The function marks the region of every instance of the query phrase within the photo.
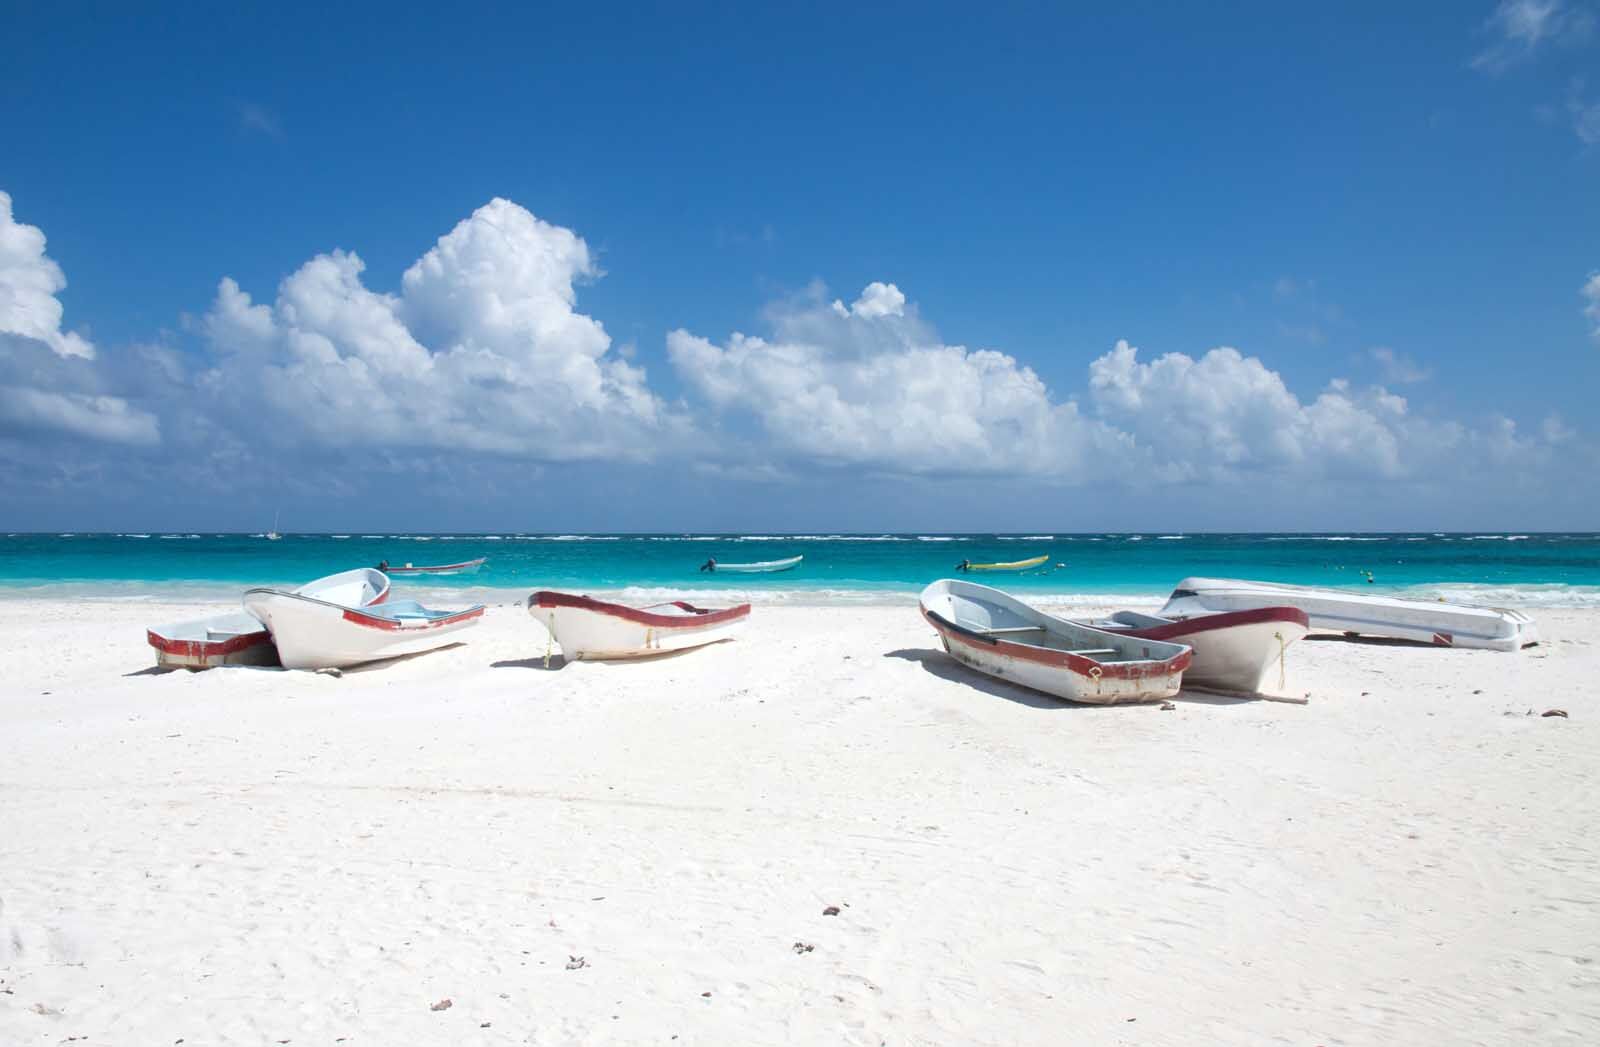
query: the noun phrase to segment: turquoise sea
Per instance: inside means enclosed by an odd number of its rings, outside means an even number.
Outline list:
[[[1159,598],[1187,575],[1228,576],[1503,603],[1557,606],[1600,606],[1600,534],[1048,534],[849,534],[773,535],[285,534],[278,542],[247,534],[12,534],[0,536],[0,595],[95,595],[127,598],[210,595],[252,585],[296,584],[336,570],[390,563],[441,564],[485,556],[489,562],[476,576],[396,580],[419,589],[496,592],[550,588],[630,593],[641,598],[685,590],[766,600],[907,600],[929,581],[949,575],[959,561],[1011,561],[1048,554],[1050,567],[1019,574],[975,575],[974,579],[1039,596]],[[763,561],[804,555],[797,570],[769,575],[705,574],[697,569],[710,556],[724,562]]]

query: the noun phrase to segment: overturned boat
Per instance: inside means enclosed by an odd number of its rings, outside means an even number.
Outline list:
[[[351,602],[349,590],[314,595],[257,587],[244,593],[244,608],[270,630],[282,665],[292,669],[340,668],[430,650],[452,642],[451,636],[479,622],[485,609],[481,604],[455,611],[428,608],[415,601],[386,600],[381,604]]]
[[[919,602],[922,615],[939,634],[946,651],[957,660],[988,675],[1075,702],[1106,704],[1155,700],[1176,695],[1193,654],[1188,646],[1111,632],[1047,615],[999,590],[962,580],[942,579],[923,589]]]
[[[1298,608],[1283,606],[1173,618],[1122,610],[1107,619],[1088,622],[1093,627],[1133,637],[1190,645],[1194,656],[1183,677],[1183,685],[1241,693],[1259,693],[1273,668],[1278,668],[1277,686],[1285,685],[1286,649],[1309,632],[1309,617]]]
[[[156,650],[157,666],[168,668],[208,669],[224,665],[272,666],[280,663],[270,630],[255,615],[241,611],[147,629],[147,642]],[[387,599],[390,587],[388,579],[373,569],[357,569],[319,578],[297,588],[293,593],[360,606],[380,604]]]
[[[1209,613],[1238,611],[1277,606],[1295,607],[1307,615],[1311,628],[1367,636],[1395,638],[1442,646],[1514,651],[1538,641],[1537,627],[1529,616],[1516,610],[1422,601],[1337,589],[1243,580],[1194,577],[1180,582],[1159,614],[1164,617],[1191,617]]]
[[[579,595],[553,591],[538,591],[528,596],[527,611],[546,628],[552,641],[569,660],[600,660],[633,658],[702,646],[732,638],[742,629],[750,614],[749,603],[718,609],[701,608],[681,600],[640,607],[611,603]]]

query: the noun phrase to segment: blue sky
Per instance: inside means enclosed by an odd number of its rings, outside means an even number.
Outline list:
[[[1133,4],[1114,12],[1057,5],[837,7],[803,11],[700,7],[466,11],[296,8],[143,14],[119,7],[17,8],[8,15],[18,47],[0,72],[0,223],[0,466],[4,529],[252,528],[280,505],[299,528],[782,529],[1593,527],[1600,304],[1600,5],[1572,0],[1305,8]]]

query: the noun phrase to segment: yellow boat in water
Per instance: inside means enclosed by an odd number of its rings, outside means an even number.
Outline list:
[[[1044,565],[1050,559],[1047,554],[1020,561],[992,563],[976,563],[964,562],[959,568],[964,571],[1019,571],[1026,570]]]

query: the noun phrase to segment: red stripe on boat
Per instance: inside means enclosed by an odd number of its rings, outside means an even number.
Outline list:
[[[270,633],[264,629],[260,631],[239,635],[224,641],[171,639],[163,637],[151,630],[147,630],[147,642],[160,653],[182,657],[201,658],[222,656],[235,653],[270,641]]]
[[[717,610],[702,609],[683,601],[673,601],[672,605],[690,613],[684,616],[658,614],[624,605],[608,603],[588,597],[553,591],[537,591],[529,599],[529,606],[547,608],[565,607],[582,609],[615,617],[656,628],[696,628],[735,620],[749,615],[751,606],[747,603]]]
[[[361,626],[387,631],[425,631],[438,628],[481,616],[486,609],[480,606],[457,613],[444,618],[432,619],[425,622],[418,621],[410,623],[396,619],[365,614],[355,609],[344,609],[342,615],[345,620]]]
[[[1099,662],[1091,658],[1062,651],[1032,646],[997,638],[992,641],[970,637],[954,630],[946,630],[923,609],[922,614],[947,642],[954,642],[978,651],[989,650],[1004,656],[1067,669],[1079,675],[1088,676],[1091,669],[1099,668],[1101,678],[1124,679],[1142,679],[1167,675],[1187,669],[1192,661],[1193,650],[1186,650],[1166,660],[1146,660],[1138,662]]]
[[[1166,625],[1137,628],[1120,627],[1116,625],[1094,626],[1116,634],[1144,639],[1172,642],[1182,642],[1179,638],[1215,630],[1260,623],[1285,622],[1296,624],[1309,631],[1310,624],[1308,615],[1300,609],[1291,607],[1267,607],[1234,612],[1221,612],[1173,622]]]

